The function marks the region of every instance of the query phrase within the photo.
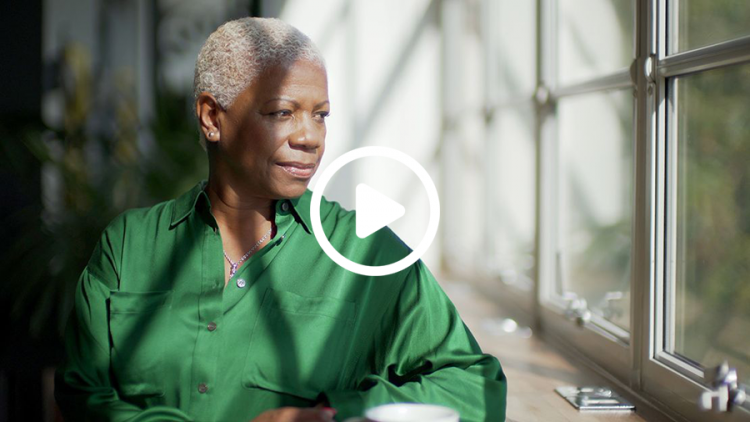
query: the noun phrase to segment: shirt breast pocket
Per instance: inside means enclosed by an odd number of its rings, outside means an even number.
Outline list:
[[[164,386],[160,376],[164,360],[164,333],[168,332],[171,306],[171,290],[160,292],[112,292],[110,296],[109,311],[109,325],[111,340],[111,368],[114,375],[118,391],[125,396],[158,396],[164,394]]]
[[[289,292],[268,288],[264,296],[258,319],[255,324],[243,374],[243,383],[246,388],[261,388],[313,400],[322,392],[341,389],[351,345],[355,311],[355,303],[328,297],[305,297]]]

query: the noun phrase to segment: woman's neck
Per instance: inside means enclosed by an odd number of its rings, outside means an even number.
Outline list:
[[[275,237],[273,199],[261,198],[245,192],[238,188],[239,184],[228,182],[210,176],[206,189],[211,205],[211,211],[216,221],[221,237],[224,254],[238,266],[233,269],[228,260],[224,259],[224,279],[226,287],[230,279],[232,272],[237,270],[245,262],[240,262],[242,257],[250,251],[257,252],[269,243],[269,239]],[[258,243],[261,239],[266,238],[264,242]]]
[[[273,200],[259,197],[244,193],[241,187],[235,184],[217,180],[210,177],[206,189],[211,205],[211,211],[223,235],[243,238],[248,236],[254,238],[260,232],[265,233],[270,227],[269,223],[273,221]]]

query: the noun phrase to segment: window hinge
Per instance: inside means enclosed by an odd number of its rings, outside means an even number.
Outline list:
[[[711,410],[715,412],[729,412],[736,406],[742,405],[746,399],[746,393],[743,387],[739,386],[737,373],[735,368],[730,368],[728,362],[725,361],[717,367],[706,369],[704,372],[704,378],[711,389],[701,394],[699,404],[702,410]]]
[[[549,88],[543,84],[539,84],[536,89],[533,97],[538,107],[543,108],[550,106],[552,102],[552,95]]]
[[[650,84],[656,84],[656,75],[657,71],[656,64],[657,63],[656,56],[652,54],[647,57],[644,62],[643,72],[647,82]]]
[[[652,55],[647,56],[643,62],[642,74],[646,83],[647,88],[647,92],[649,95],[653,95],[656,83],[657,67],[657,63],[656,56],[652,54]],[[635,69],[631,66],[631,79],[635,73]]]

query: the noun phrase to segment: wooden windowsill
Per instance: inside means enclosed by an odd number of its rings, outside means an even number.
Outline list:
[[[581,413],[554,392],[555,388],[568,385],[581,386],[599,386],[612,387],[607,381],[594,372],[576,365],[568,358],[546,343],[535,332],[528,338],[523,337],[518,330],[514,333],[507,333],[500,328],[500,323],[509,316],[488,298],[480,294],[468,283],[442,277],[440,283],[457,308],[462,318],[474,335],[485,353],[492,354],[500,360],[509,384],[507,415],[507,422],[594,421],[616,421],[628,422],[645,421],[636,412],[624,413]]]

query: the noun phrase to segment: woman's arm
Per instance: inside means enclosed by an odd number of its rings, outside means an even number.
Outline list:
[[[365,409],[381,404],[396,402],[417,402],[446,405],[460,412],[462,421],[503,421],[505,417],[507,383],[497,358],[483,354],[472,335],[460,318],[455,308],[424,265],[420,261],[407,278],[393,307],[385,316],[375,340],[374,366],[378,370],[359,380],[357,390],[326,392],[325,397],[344,419],[351,416],[361,416]]]
[[[179,409],[159,406],[144,410],[130,403],[121,400],[116,389],[112,386],[109,373],[110,350],[108,336],[108,322],[106,302],[109,296],[109,288],[86,268],[81,276],[76,290],[74,308],[66,332],[65,341],[67,356],[65,364],[57,371],[55,391],[56,400],[66,420],[83,421],[91,420],[120,421],[188,421],[193,420]]]
[[[110,348],[107,303],[111,291],[117,288],[117,278],[120,254],[114,250],[122,243],[116,233],[120,230],[109,230],[117,224],[113,222],[103,235],[76,286],[74,308],[67,327],[65,338],[67,357],[65,364],[57,371],[55,393],[56,400],[66,420],[77,421],[99,420],[112,421],[188,421],[192,420],[187,414],[175,408],[159,406],[144,410],[133,404],[121,400],[110,379]]]

